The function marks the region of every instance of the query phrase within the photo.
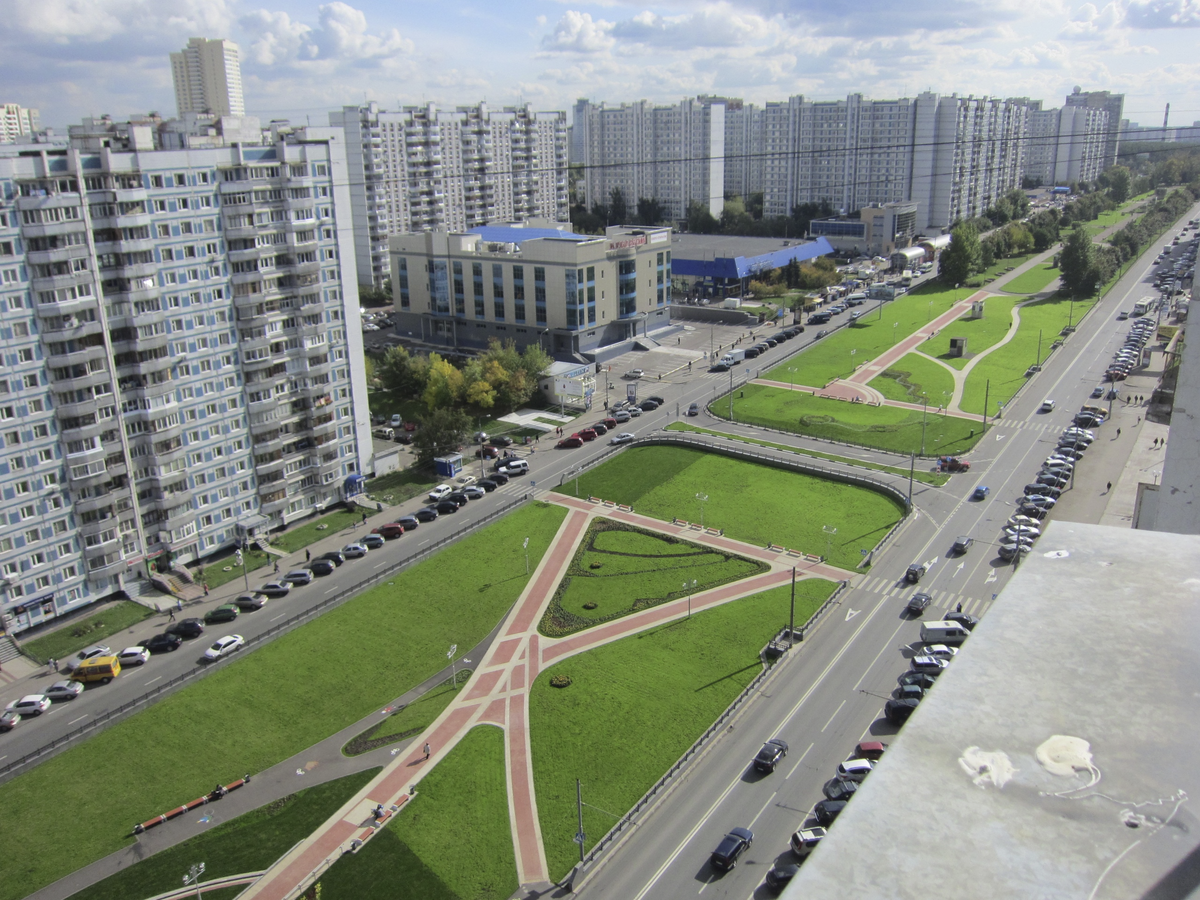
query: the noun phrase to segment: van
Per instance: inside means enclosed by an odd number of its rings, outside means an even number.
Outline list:
[[[72,671],[71,680],[85,683],[98,681],[105,685],[119,675],[121,668],[119,659],[115,656],[97,656],[82,662]]]
[[[845,299],[845,304],[850,307],[854,307],[864,304],[868,298],[866,293],[858,292],[848,295]]]
[[[497,470],[510,475],[519,474],[525,474],[529,472],[529,464],[523,459],[506,458],[498,461]]]
[[[393,429],[389,427],[378,427],[373,429],[372,434],[375,437],[390,441],[395,441],[395,433]]]
[[[925,643],[960,644],[970,636],[970,632],[957,622],[949,621],[926,622],[921,626],[920,640]]]

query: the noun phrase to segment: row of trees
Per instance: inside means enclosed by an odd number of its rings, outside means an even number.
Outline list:
[[[844,277],[838,271],[836,261],[830,257],[817,257],[811,261],[802,263],[793,259],[783,267],[762,273],[761,278],[750,282],[749,290],[758,297],[771,297],[780,296],[789,290],[818,290],[827,286],[840,283]]]

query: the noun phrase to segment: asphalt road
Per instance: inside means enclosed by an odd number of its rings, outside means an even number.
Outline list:
[[[888,740],[896,731],[880,715],[919,638],[921,619],[908,618],[903,609],[914,588],[901,585],[906,565],[918,560],[932,565],[919,587],[935,597],[923,619],[931,620],[963,601],[965,612],[984,613],[1014,570],[994,553],[999,529],[1013,512],[1022,486],[1032,480],[1076,410],[1088,397],[1129,328],[1115,316],[1142,296],[1157,295],[1150,285],[1153,252],[1133,267],[1018,396],[972,454],[972,472],[952,478],[945,488],[917,487],[915,516],[876,557],[870,574],[845,593],[811,637],[766,684],[762,692],[689,770],[668,796],[656,805],[594,869],[576,892],[581,898],[624,897],[639,900],[703,896],[744,898],[773,896],[762,881],[773,862],[792,862],[787,840],[822,797],[822,787],[861,739]],[[1097,522],[1102,508],[1095,501],[1122,470],[1134,439],[1133,427],[1142,410],[1116,402],[1113,417],[1101,427],[1053,517]],[[750,827],[757,839],[733,871],[720,875],[707,857],[729,828]],[[762,742],[778,735],[790,744],[790,752],[772,775],[756,775],[750,763]],[[947,552],[959,533],[977,539],[965,557],[948,559]],[[1135,374],[1125,391],[1150,395],[1152,380]],[[992,493],[981,503],[966,499],[977,484],[989,485]],[[1056,410],[1045,414],[1036,411],[1047,396],[1056,399]],[[692,389],[681,400],[702,399],[705,392]],[[771,434],[771,441],[805,444]],[[1200,215],[1198,205],[1182,221]]]

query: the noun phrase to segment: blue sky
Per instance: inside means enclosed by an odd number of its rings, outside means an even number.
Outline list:
[[[707,92],[760,102],[801,94],[820,101],[858,92],[878,100],[926,91],[997,96],[1028,96],[1058,107],[1073,85],[1126,93],[1126,116],[1145,125],[1161,124],[1164,104],[1170,101],[1172,125],[1200,121],[1200,0],[1125,0],[1104,4],[1034,0],[916,0],[684,2],[509,0],[505,3],[259,0],[0,0],[0,100],[40,108],[43,124],[65,126],[88,114],[175,113],[168,54],[184,46],[190,36],[228,37],[241,46],[247,110],[264,118],[283,116],[323,123],[328,109],[373,98],[386,108],[419,103],[508,105],[527,101],[539,109],[568,109],[577,97],[614,103],[642,98],[664,103]]]

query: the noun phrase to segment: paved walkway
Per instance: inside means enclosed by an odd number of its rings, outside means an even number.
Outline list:
[[[528,692],[538,673],[552,663],[689,615],[689,598],[680,598],[561,639],[544,638],[536,629],[593,518],[603,516],[728,552],[733,552],[768,563],[768,572],[691,596],[690,610],[699,611],[789,583],[793,566],[801,578],[817,577],[847,581],[856,574],[790,551],[752,546],[685,523],[667,523],[624,509],[551,493],[543,499],[568,508],[567,516],[524,591],[464,691],[411,747],[431,747],[428,759],[422,749],[407,751],[390,762],[376,779],[240,896],[245,900],[281,900],[295,896],[296,888],[308,883],[357,841],[365,842],[377,831],[369,812],[378,804],[397,812],[418,787],[422,777],[455,746],[464,734],[478,724],[493,724],[505,730],[509,814],[519,881],[523,886],[546,885],[549,877],[535,794],[529,732]]]

